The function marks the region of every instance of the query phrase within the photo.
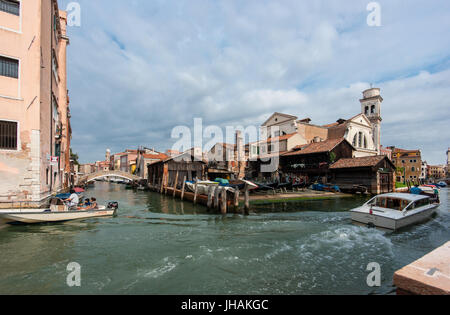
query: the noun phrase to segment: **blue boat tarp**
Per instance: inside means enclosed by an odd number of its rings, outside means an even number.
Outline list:
[[[65,200],[63,199],[67,199],[69,198],[71,194],[69,193],[65,193],[63,194],[59,194],[54,197],[56,198],[61,199]],[[79,196],[83,193],[79,192],[81,193],[77,193],[78,197]]]
[[[410,189],[410,193],[413,194],[419,195],[422,194],[423,191],[418,187],[413,187]]]
[[[69,193],[65,193],[67,194],[59,194],[54,197],[56,198],[63,199],[67,199],[69,198],[71,194]]]
[[[313,184],[311,187],[312,190],[321,191],[331,191],[340,192],[340,188],[338,186],[334,185],[329,185],[317,184]]]
[[[219,183],[220,186],[229,186],[229,181],[225,179],[221,178],[216,178],[214,181]]]

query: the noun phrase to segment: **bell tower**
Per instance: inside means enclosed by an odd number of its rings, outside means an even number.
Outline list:
[[[450,166],[450,148],[448,148],[447,153],[447,166]]]
[[[363,91],[363,97],[360,101],[361,105],[361,111],[370,121],[372,125],[372,135],[374,142],[376,149],[377,147],[378,154],[380,154],[381,142],[381,120],[382,122],[381,113],[381,106],[383,99],[380,94],[380,88],[370,88],[370,89]]]

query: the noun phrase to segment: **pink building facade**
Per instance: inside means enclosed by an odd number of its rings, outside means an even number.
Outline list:
[[[69,42],[66,33],[66,13],[58,10],[58,4],[56,0],[15,1],[11,0],[3,0],[0,6],[0,205],[10,202],[26,202],[32,207],[45,203],[50,195],[70,186],[70,141],[71,133],[66,71],[66,49]]]

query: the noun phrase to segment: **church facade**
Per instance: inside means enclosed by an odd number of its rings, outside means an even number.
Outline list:
[[[300,120],[295,116],[276,112],[265,122],[261,125],[262,134],[270,138],[274,138],[295,133],[301,134],[301,141],[296,145],[303,145],[311,143],[343,138],[349,142],[354,148],[354,157],[360,157],[381,155],[381,106],[383,99],[380,94],[380,88],[371,88],[363,92],[363,97],[360,101],[361,109],[360,113],[349,119],[340,119],[336,122],[328,125],[317,125],[311,124],[311,119],[308,118]]]

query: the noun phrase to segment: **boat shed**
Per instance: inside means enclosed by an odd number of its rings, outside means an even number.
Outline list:
[[[313,142],[302,146],[298,146],[289,152],[282,154],[280,162],[282,173],[294,176],[301,176],[309,178],[308,182],[313,182],[321,178],[323,182],[327,182],[329,175],[329,166],[336,161],[342,158],[351,158],[355,149],[348,141],[343,138],[338,139],[334,139],[317,142]]]
[[[386,156],[380,155],[378,156],[373,156],[350,158],[344,158],[339,160],[331,165],[330,169],[332,176],[331,182],[339,186],[342,191],[355,191],[362,187],[369,193],[374,194],[388,193],[394,191],[395,187],[395,167],[392,161]]]
[[[204,180],[207,176],[207,163],[203,160],[192,154],[190,150],[179,155],[162,160],[148,165],[148,183],[154,187],[174,187],[174,186],[178,187],[182,185],[184,178],[189,181],[196,179]]]

